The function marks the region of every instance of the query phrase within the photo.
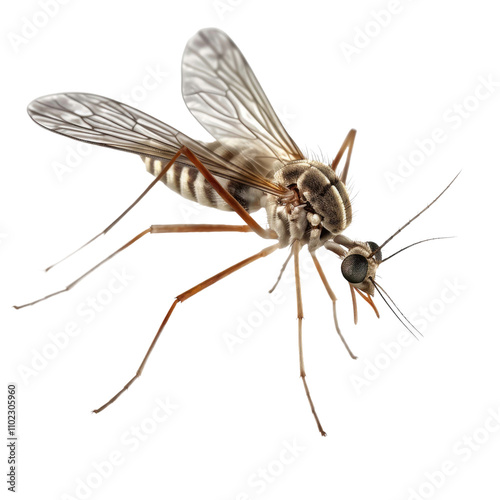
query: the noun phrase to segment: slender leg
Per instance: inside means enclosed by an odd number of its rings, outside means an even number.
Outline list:
[[[286,268],[288,263],[290,260],[293,254],[293,250],[291,250],[281,269],[279,274],[277,280],[274,285],[269,291],[268,293],[272,293],[275,289],[279,283]]]
[[[164,233],[179,233],[202,232],[253,232],[249,226],[245,225],[235,225],[213,224],[171,224],[167,225],[151,225],[150,230],[151,234]]]
[[[98,413],[114,402],[122,393],[126,391],[135,380],[141,375],[145,365],[158,340],[160,335],[178,303],[186,300],[210,286],[249,264],[257,260],[270,254],[279,248],[279,244],[277,243],[266,248],[254,255],[230,267],[223,271],[200,283],[194,287],[177,296],[172,304],[160,326],[151,344],[136,373],[122,389],[106,403],[93,412]]]
[[[300,243],[296,240],[292,245],[294,260],[297,306],[298,330],[299,357],[300,363],[300,374],[310,406],[318,428],[322,436],[326,436],[326,433],[322,427],[315,409],[310,393],[306,380],[306,376],[303,357],[302,332],[303,309],[300,283],[299,260]]]
[[[244,221],[256,233],[260,236],[266,239],[277,239],[277,235],[273,229],[265,229],[260,226],[241,205],[217,180],[189,149],[187,147],[183,146],[181,150],[185,157],[188,158],[207,180],[215,190],[223,199]]]
[[[351,286],[353,285],[349,283],[352,301],[353,306],[354,324],[357,325],[358,319],[357,303],[356,298],[355,291],[355,287]]]
[[[64,288],[34,301],[18,306],[12,306],[16,309],[20,309],[32,305],[70,290],[78,283],[103,264],[111,259],[123,250],[131,245],[148,233],[156,234],[161,233],[175,233],[198,232],[253,232],[248,226],[209,224],[180,224],[178,225],[154,225],[138,234],[133,238],[117,250],[111,254]]]
[[[336,171],[338,165],[346,149],[348,150],[346,161],[344,168],[340,177],[341,181],[345,184],[346,182],[350,161],[353,146],[356,134],[356,129],[351,129],[347,135],[343,143],[331,165],[333,170]]]
[[[181,150],[179,150],[144,191],[123,213],[110,224],[101,232],[92,238],[80,247],[72,252],[68,255],[62,259],[45,269],[45,271],[48,271],[54,267],[67,259],[94,241],[101,236],[104,235],[113,227],[136,205],[137,205],[152,188],[155,184],[159,182],[169,169],[175,162],[181,154]]]
[[[120,221],[151,189],[154,185],[160,181],[169,169],[182,154],[189,159],[208,181],[216,191],[241,218],[247,223],[250,228],[260,236],[267,239],[277,239],[276,233],[270,229],[265,229],[260,226],[241,205],[217,180],[187,147],[183,146],[179,150],[166,165],[141,195],[116,219],[101,232],[92,238],[83,245],[56,263],[45,269],[47,271],[76,253],[106,233]]]
[[[336,307],[336,303],[337,299],[327,280],[322,268],[316,256],[314,251],[310,251],[314,263],[319,275],[332,302],[335,327],[338,334],[349,354],[353,359],[357,359],[357,356],[355,356],[349,347],[340,330],[337,317]]]

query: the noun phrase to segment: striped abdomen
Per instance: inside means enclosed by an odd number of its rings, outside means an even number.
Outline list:
[[[166,174],[161,180],[171,189],[187,199],[198,203],[202,205],[227,211],[233,210],[217,193],[201,173],[194,167],[188,164],[180,162],[175,162],[169,169]],[[261,200],[264,195],[261,191],[244,185],[234,181],[231,181],[217,177],[219,182],[243,207],[246,211],[251,212],[262,208]],[[150,157],[143,156],[142,158],[146,166],[146,170],[154,176],[158,175],[169,161]]]

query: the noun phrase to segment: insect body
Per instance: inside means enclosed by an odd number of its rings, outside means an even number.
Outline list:
[[[234,181],[222,181],[221,185],[250,213],[263,208],[267,211],[269,227],[276,232],[281,248],[288,246],[297,241],[313,250],[317,249],[334,236],[340,234],[350,223],[352,219],[351,205],[345,185],[330,167],[315,161],[300,160],[291,162],[280,168],[274,175],[274,182],[288,190],[280,197],[271,194],[265,195],[259,190]],[[195,167],[175,162],[162,179],[170,188],[188,199],[204,205],[222,210],[233,210],[216,192],[209,183]],[[165,168],[167,162],[149,157],[143,157],[148,172],[156,176]]]
[[[356,131],[350,130],[331,166],[307,159],[286,132],[240,51],[228,36],[216,29],[206,29],[197,33],[187,44],[182,63],[183,97],[190,111],[216,140],[206,145],[194,140],[168,125],[132,107],[104,97],[82,93],[67,93],[44,96],[30,103],[28,112],[35,122],[52,131],[79,140],[141,155],[148,171],[155,176],[155,180],[123,214],[87,244],[109,231],[159,180],[184,197],[209,207],[234,211],[243,219],[244,225],[198,224],[156,225],[146,229],[65,288],[35,301],[15,307],[19,308],[31,305],[70,289],[97,267],[147,234],[182,232],[254,232],[264,238],[278,241],[256,254],[233,265],[177,296],[160,326],[136,374],[115,396],[95,411],[101,411],[118,398],[140,375],[161,333],[177,304],[184,301],[245,266],[272,253],[279,248],[291,247],[285,266],[293,255],[295,273],[298,319],[300,373],[309,403],[320,432],[325,435],[314,407],[306,381],[302,348],[302,305],[299,270],[299,251],[306,245],[332,303],[335,327],[350,355],[355,358],[341,334],[337,321],[335,305],[336,298],[314,253],[322,247],[337,254],[342,260],[342,272],[350,286],[355,310],[355,291],[377,311],[371,297],[377,289],[387,303],[382,290],[375,281],[375,273],[382,259],[380,247],[371,242],[354,242],[342,234],[352,221],[351,205],[345,185]],[[266,208],[269,228],[262,228],[250,214],[262,208]],[[345,154],[346,158],[341,174],[336,170]]]

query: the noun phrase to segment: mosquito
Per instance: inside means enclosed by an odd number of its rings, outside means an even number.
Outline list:
[[[336,297],[316,256],[316,251],[323,247],[342,258],[341,270],[350,287],[355,323],[357,319],[356,293],[366,301],[379,317],[373,298],[376,290],[401,322],[415,335],[411,324],[375,279],[378,266],[383,260],[381,250],[389,241],[435,202],[446,190],[382,244],[354,241],[342,234],[351,223],[352,209],[346,183],[356,130],[350,130],[331,164],[327,165],[307,158],[288,134],[273,109],[246,60],[232,40],[221,30],[210,28],[201,30],[188,41],[182,60],[182,94],[188,109],[215,140],[209,144],[194,140],[168,125],[134,108],[111,99],[88,93],[61,93],[38,98],[29,104],[28,113],[33,120],[44,128],[74,139],[140,155],[147,169],[155,178],[143,193],[112,223],[73,253],[46,269],[50,269],[108,232],[160,181],[185,198],[205,206],[238,213],[244,223],[240,225],[205,224],[178,224],[154,225],[141,232],[63,289],[16,308],[29,306],[70,290],[93,271],[147,234],[199,232],[251,232],[274,242],[257,253],[227,268],[177,296],[160,325],[135,375],[108,401],[93,412],[99,413],[121,396],[141,374],[164,328],[177,305],[248,265],[281,249],[288,248],[290,252],[278,278],[278,283],[288,262],[293,258],[297,309],[300,377],[317,426],[322,435],[326,435],[315,409],[306,379],[302,341],[303,308],[299,270],[299,252],[306,245],[332,304],[335,329],[350,356],[356,358],[340,331],[336,308]],[[260,226],[250,214],[262,208],[267,211],[268,228]],[[345,155],[342,172],[338,167]]]

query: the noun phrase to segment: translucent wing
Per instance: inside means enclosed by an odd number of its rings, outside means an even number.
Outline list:
[[[250,186],[275,195],[282,195],[286,189],[250,171],[246,171],[228,161],[207,147],[147,114],[120,102],[93,94],[77,93],[63,93],[42,97],[31,102],[28,107],[28,112],[32,119],[43,127],[60,134],[79,140],[137,154],[169,160],[183,146],[187,146],[214,175]],[[191,164],[187,158],[182,158],[182,163]]]
[[[223,32],[217,29],[210,28],[199,31],[187,44],[182,60],[182,91],[185,102],[192,113],[208,132],[236,156],[230,160],[234,163],[242,162],[240,166],[248,168],[248,161],[254,166],[254,170],[264,176],[268,175],[287,162],[304,158],[296,144],[289,136],[278,118],[246,60],[232,40]]]

